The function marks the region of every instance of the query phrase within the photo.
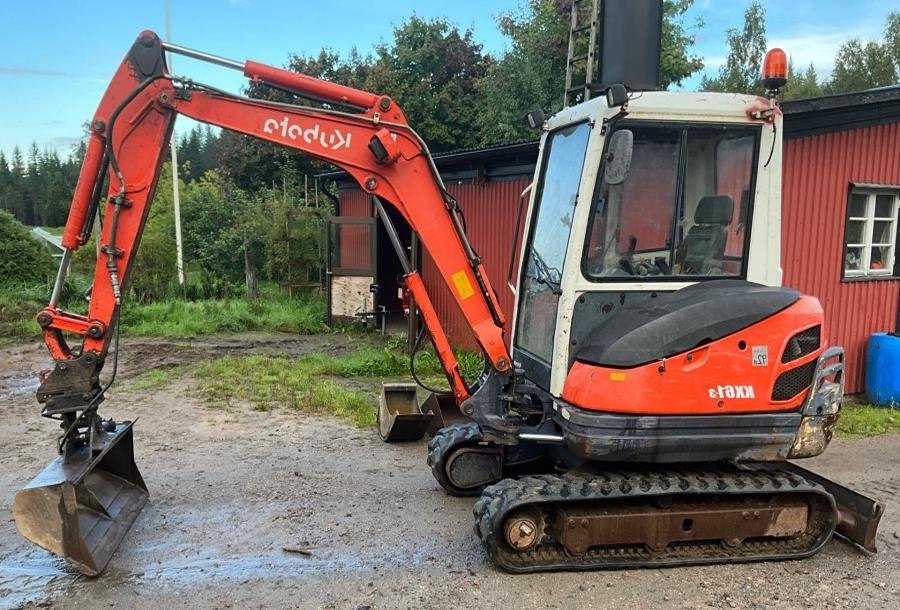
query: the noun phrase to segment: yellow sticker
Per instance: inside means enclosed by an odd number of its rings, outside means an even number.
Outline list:
[[[464,269],[452,274],[451,279],[452,279],[461,299],[465,300],[473,295],[474,291],[465,271]]]
[[[622,372],[611,372],[609,376],[610,380],[613,381],[625,381],[626,378],[626,374]]]

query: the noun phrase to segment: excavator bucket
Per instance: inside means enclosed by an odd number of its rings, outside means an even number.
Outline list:
[[[146,503],[149,496],[144,482],[134,461],[132,422],[116,424],[114,429],[103,433],[91,443],[66,456],[59,456],[24,488],[16,494],[13,505],[13,516],[20,533],[32,542],[69,561],[75,569],[86,575],[94,576],[102,572],[117,547]]]
[[[428,434],[432,436],[440,429],[456,423],[462,423],[470,421],[470,418],[463,414],[454,396],[448,393],[431,393],[421,407],[423,413],[429,413],[433,414],[432,422],[428,430]]]
[[[402,383],[383,383],[379,399],[378,422],[379,434],[384,442],[415,441],[421,439],[429,429],[434,417],[432,413],[423,413],[419,405],[416,394],[417,388],[416,384]]]

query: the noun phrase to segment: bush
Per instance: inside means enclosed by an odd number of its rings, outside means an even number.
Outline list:
[[[57,267],[52,257],[39,241],[32,236],[29,228],[17,221],[11,214],[0,210],[0,285],[5,287],[20,286],[49,285],[53,280]]]

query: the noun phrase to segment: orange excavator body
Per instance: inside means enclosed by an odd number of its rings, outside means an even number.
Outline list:
[[[50,303],[37,316],[55,365],[36,392],[44,415],[62,423],[58,457],[15,497],[13,512],[19,530],[30,540],[66,558],[83,574],[100,574],[149,496],[134,459],[131,423],[102,419],[96,412],[115,376],[120,311],[177,114],[303,152],[344,169],[373,200],[405,271],[405,281],[446,375],[452,394],[431,401],[435,413],[450,400],[463,422],[433,430],[427,461],[441,486],[454,495],[482,495],[475,508],[478,533],[497,565],[514,572],[804,557],[818,551],[835,529],[872,550],[881,505],[846,489],[784,465],[786,458],[818,455],[831,439],[842,396],[842,350],[817,343],[811,348],[805,333],[822,325],[822,309],[814,298],[738,280],[700,282],[658,298],[649,308],[623,308],[618,319],[573,353],[562,392],[555,395],[523,363],[526,349],[510,354],[504,335],[505,317],[480,259],[466,237],[458,203],[444,187],[427,148],[393,99],[250,61],[236,62],[166,43],[147,31],[141,33],[115,74],[90,124],[88,145],[63,237],[64,254]],[[423,280],[404,252],[383,205],[393,206],[422,242],[459,307],[486,361],[483,375],[470,386],[464,378]],[[169,74],[164,52],[174,52],[242,71],[249,78],[290,92],[319,106],[281,103],[242,97]],[[73,251],[85,244],[101,207],[103,222],[87,314],[65,312],[58,304]],[[533,296],[545,319],[554,321],[561,291],[560,269],[535,258],[531,289],[523,287],[528,269],[522,269],[521,293]],[[620,114],[612,105],[602,122],[577,119],[578,129],[559,129],[582,144],[582,158],[601,158],[605,131]],[[415,407],[389,415],[380,432],[386,440],[414,439],[431,425]],[[708,337],[702,333],[702,316],[685,317],[684,302],[701,311],[713,311],[705,295],[716,293],[723,304],[744,302],[744,315],[718,305],[718,330]],[[603,156],[603,165],[631,156],[633,133],[625,127],[613,153]],[[779,379],[803,368],[805,377],[795,392],[778,398]],[[632,259],[634,242],[619,267],[656,273],[664,267]],[[613,190],[627,175],[627,162],[605,176]],[[629,463],[631,470],[588,476],[610,462]],[[99,375],[114,345],[112,378],[102,383]],[[744,462],[776,463],[781,470],[743,470]],[[578,189],[597,178],[597,167],[576,178]],[[776,112],[768,107],[745,121],[770,121]],[[728,461],[728,471],[694,464]],[[676,463],[677,471],[647,466]],[[564,472],[578,472],[581,479],[561,478]],[[565,213],[561,224],[572,227],[571,213]],[[577,197],[558,196],[575,208]],[[570,159],[555,166],[570,171]],[[520,315],[517,331],[529,325]]]

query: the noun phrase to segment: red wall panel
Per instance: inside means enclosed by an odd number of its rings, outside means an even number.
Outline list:
[[[894,331],[900,296],[900,280],[842,281],[844,227],[850,183],[900,184],[900,123],[889,124],[790,139],[785,142],[782,220],[782,263],[784,270],[784,284],[819,298],[825,310],[828,341],[833,345],[842,345],[846,351],[846,388],[849,394],[864,391],[864,354],[866,340],[875,331]]]
[[[352,189],[342,189],[340,192],[340,216],[347,217],[368,217],[372,215],[369,194],[357,188]]]
[[[514,235],[520,195],[530,182],[525,180],[487,182],[482,185],[467,183],[447,185],[448,190],[459,202],[467,221],[467,234],[475,250],[481,258],[490,281],[496,292],[507,321],[507,329],[511,322],[515,299],[507,285],[508,264],[513,251],[518,249]],[[473,349],[476,345],[455,301],[441,279],[433,262],[426,252],[422,255],[422,274],[436,308],[453,345]]]

